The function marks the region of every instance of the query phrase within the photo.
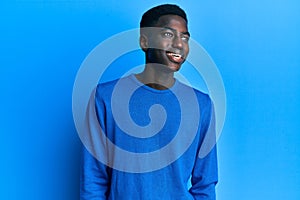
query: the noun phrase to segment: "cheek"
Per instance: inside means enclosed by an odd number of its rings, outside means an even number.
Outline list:
[[[172,41],[168,39],[166,39],[159,37],[155,37],[157,38],[153,38],[152,42],[151,40],[152,48],[157,48],[159,50],[165,50],[171,47],[172,45]]]
[[[152,49],[148,49],[147,54],[148,59],[153,61],[161,59],[163,57],[164,57],[165,52],[163,50],[151,48]]]
[[[152,48],[148,48],[150,49],[147,49],[147,53],[146,54],[148,59],[152,60],[153,58],[154,52]]]
[[[189,52],[189,45],[186,45],[185,49],[186,53],[187,56]]]

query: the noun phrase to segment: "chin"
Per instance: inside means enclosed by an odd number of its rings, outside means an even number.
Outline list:
[[[181,64],[175,64],[177,65],[171,64],[170,66],[169,64],[167,68],[172,72],[176,72],[180,70],[181,68]]]

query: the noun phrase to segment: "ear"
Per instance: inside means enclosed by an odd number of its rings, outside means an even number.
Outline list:
[[[146,35],[145,34],[141,34],[139,40],[141,49],[145,52],[147,51],[148,47],[148,39]]]

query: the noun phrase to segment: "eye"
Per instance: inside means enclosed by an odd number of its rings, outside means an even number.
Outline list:
[[[184,41],[188,42],[190,37],[186,35],[182,35],[181,39]]]
[[[163,35],[165,37],[170,38],[174,36],[174,34],[170,32],[164,32]]]

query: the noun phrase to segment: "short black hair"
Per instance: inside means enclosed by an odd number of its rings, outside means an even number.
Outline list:
[[[186,23],[188,22],[187,17],[185,11],[178,6],[177,5],[169,4],[164,4],[152,8],[147,11],[144,13],[140,22],[140,28],[149,27],[154,27],[161,16],[166,15],[176,15],[182,17],[186,22]]]

